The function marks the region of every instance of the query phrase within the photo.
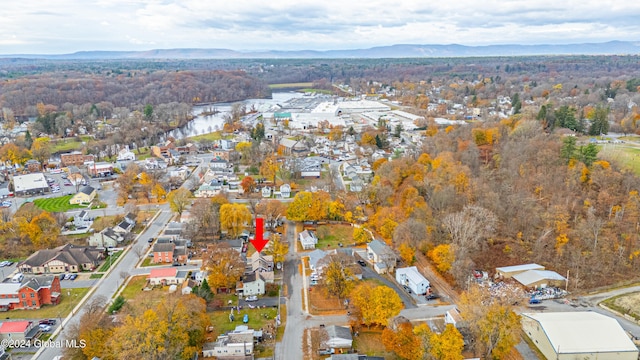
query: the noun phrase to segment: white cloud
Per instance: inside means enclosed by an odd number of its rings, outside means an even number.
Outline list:
[[[527,44],[557,44],[573,42],[597,42],[613,40],[636,40],[640,38],[640,25],[636,20],[640,14],[640,3],[587,0],[540,0],[536,2],[519,0],[470,0],[427,2],[418,0],[397,2],[374,0],[339,1],[335,0],[318,1],[302,0],[293,1],[273,0],[213,1],[199,0],[99,0],[90,2],[79,0],[61,0],[51,3],[10,1],[4,4],[0,32],[0,53],[64,53],[82,50],[145,50],[153,47],[168,48],[191,47],[245,49],[334,49],[357,48],[404,43],[485,45],[514,43]]]

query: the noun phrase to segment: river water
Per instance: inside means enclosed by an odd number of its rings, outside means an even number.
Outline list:
[[[192,120],[186,125],[170,132],[169,135],[177,139],[193,136],[205,134],[217,131],[222,129],[224,122],[224,116],[231,111],[232,103],[220,103],[204,106],[193,106],[192,113],[196,118]],[[247,111],[253,107],[258,111],[263,112],[275,111],[274,106],[285,102],[293,98],[303,97],[303,93],[297,92],[274,92],[271,99],[250,99],[240,102],[245,104]],[[220,112],[212,115],[201,115],[202,112],[211,110],[212,108]]]

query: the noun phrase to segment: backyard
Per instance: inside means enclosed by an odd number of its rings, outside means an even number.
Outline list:
[[[65,196],[58,197],[52,198],[40,198],[33,201],[36,206],[43,210],[51,212],[65,212],[69,210],[83,208],[87,207],[75,204],[70,204],[69,201],[74,195],[67,195]]]
[[[349,225],[334,224],[330,225],[322,225],[317,227],[316,232],[318,239],[318,243],[316,247],[319,249],[330,249],[338,247],[340,243],[344,246],[354,245],[353,234],[353,227]]]
[[[78,288],[74,289],[62,289],[60,303],[57,305],[46,305],[39,309],[33,310],[15,310],[3,313],[2,316],[8,319],[32,319],[55,318],[65,318],[87,293],[90,288]]]

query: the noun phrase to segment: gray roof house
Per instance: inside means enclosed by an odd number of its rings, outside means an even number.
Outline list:
[[[314,232],[309,230],[305,230],[300,233],[299,234],[299,240],[301,244],[302,248],[306,250],[315,249],[316,244],[318,243],[318,239]]]
[[[388,245],[377,239],[373,239],[367,246],[367,254],[368,258],[374,265],[374,269],[380,274],[389,272],[393,272],[397,261],[397,257]]]
[[[350,349],[352,346],[353,339],[350,328],[336,325],[332,325],[324,328],[327,334],[327,339],[323,343],[326,348],[331,348]]]

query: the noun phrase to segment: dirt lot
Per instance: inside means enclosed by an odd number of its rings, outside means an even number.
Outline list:
[[[624,295],[605,301],[605,305],[609,306],[615,310],[623,313],[628,314],[636,318],[636,319],[640,319],[640,293],[633,293]]]

